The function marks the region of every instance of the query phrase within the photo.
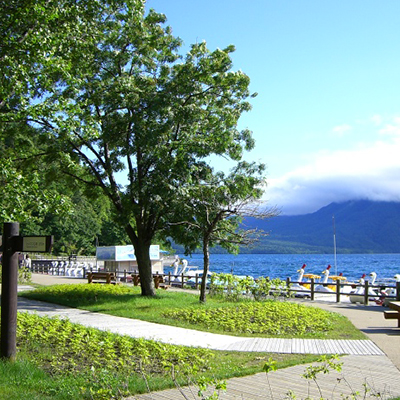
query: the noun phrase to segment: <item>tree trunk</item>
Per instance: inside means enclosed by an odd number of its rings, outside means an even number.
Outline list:
[[[135,246],[135,253],[139,271],[141,290],[141,294],[144,296],[155,296],[156,294],[152,273],[152,269],[149,251],[151,246],[144,244],[139,241],[138,246]]]
[[[136,260],[137,261],[140,279],[141,293],[144,296],[155,296],[156,294],[153,278],[152,271],[150,256],[150,243],[143,240],[135,234],[131,226],[127,226],[126,230],[131,240],[134,247]]]
[[[199,299],[201,303],[205,303],[206,301],[206,292],[207,280],[207,276],[209,269],[209,246],[208,239],[204,239],[203,244],[203,259],[204,263],[203,274],[200,290],[200,297]]]

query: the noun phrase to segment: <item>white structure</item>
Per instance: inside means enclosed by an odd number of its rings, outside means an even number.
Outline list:
[[[131,273],[139,273],[138,267],[133,245],[127,245],[123,246],[114,246],[96,247],[96,258],[100,261],[104,261],[104,266],[107,271],[119,271],[123,272],[125,270]],[[159,245],[150,245],[150,258],[152,266],[152,274],[163,274],[163,264],[160,255],[160,250]]]
[[[291,289],[295,290],[295,297],[310,297],[310,292],[309,294],[308,288],[301,285],[300,282],[302,282],[304,273],[305,272],[306,264],[302,264],[304,265],[297,271],[298,275],[297,282],[290,285]],[[301,293],[304,292],[306,293]]]
[[[321,283],[315,287],[315,290],[318,291],[328,293],[334,293],[335,291],[328,287],[323,284],[327,284],[330,272],[330,270],[331,266],[329,264],[328,266],[323,272],[322,270],[322,275],[324,275],[324,277]]]

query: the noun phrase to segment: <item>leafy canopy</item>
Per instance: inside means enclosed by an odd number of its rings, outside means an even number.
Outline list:
[[[180,53],[181,42],[165,24],[166,17],[151,10],[146,14],[143,0],[93,0],[50,2],[39,0],[32,8],[33,22],[25,21],[31,2],[11,2],[1,14],[2,29],[7,38],[0,54],[0,66],[7,84],[0,94],[3,117],[10,121],[27,121],[36,128],[47,148],[46,161],[59,163],[60,169],[86,187],[99,187],[115,207],[116,221],[124,227],[135,248],[144,294],[154,294],[151,285],[149,247],[157,232],[166,233],[167,223],[179,213],[186,198],[178,195],[182,187],[197,185],[209,172],[208,157],[213,154],[240,162],[244,150],[252,149],[254,143],[249,130],[239,130],[236,125],[242,113],[250,110],[249,77],[241,71],[233,71],[231,56],[234,46],[210,51],[205,42],[194,44],[184,57]]]

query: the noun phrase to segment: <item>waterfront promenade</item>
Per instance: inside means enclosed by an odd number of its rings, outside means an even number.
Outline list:
[[[372,398],[379,392],[386,399],[400,396],[400,328],[395,328],[396,322],[383,319],[383,307],[333,303],[320,301],[312,303],[308,300],[301,300],[305,304],[320,307],[346,315],[356,327],[365,333],[370,340],[360,341],[325,341],[290,339],[268,339],[240,338],[182,329],[95,313],[19,298],[19,309],[44,315],[59,315],[81,324],[122,334],[189,346],[197,346],[201,343],[205,343],[207,347],[220,350],[257,351],[268,353],[283,353],[350,354],[342,357],[343,373],[332,372],[318,377],[318,382],[326,399],[341,398],[341,393],[349,395],[356,390],[363,394],[365,386],[371,390],[365,398]],[[221,395],[220,399],[282,399],[289,390],[293,390],[298,399],[307,397],[320,398],[316,386],[312,384],[309,388],[306,380],[301,377],[306,367],[302,365],[270,373],[267,378],[264,372],[246,377],[230,379],[227,383],[227,392]],[[83,280],[34,274],[33,281],[39,284],[50,284],[86,282]],[[184,399],[178,389],[132,397],[130,399]],[[190,395],[189,389],[184,389],[188,398],[197,398]]]

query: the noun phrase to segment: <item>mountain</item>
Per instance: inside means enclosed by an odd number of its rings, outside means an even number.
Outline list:
[[[242,224],[247,228],[257,228],[269,233],[269,236],[263,238],[251,249],[242,248],[240,252],[263,253],[333,253],[333,215],[335,222],[337,253],[400,253],[400,202],[376,202],[363,200],[361,201],[349,201],[341,203],[332,203],[311,214],[292,216],[280,216],[265,220],[258,220],[254,218],[246,218]]]

